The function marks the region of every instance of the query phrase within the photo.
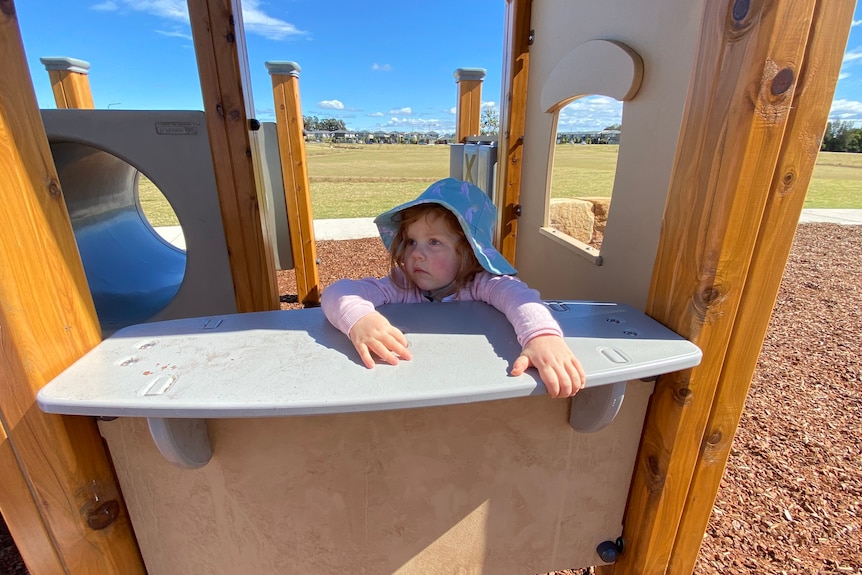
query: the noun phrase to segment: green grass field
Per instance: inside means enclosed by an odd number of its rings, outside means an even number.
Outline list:
[[[331,147],[327,144],[308,144],[307,152],[313,211],[315,219],[372,217],[417,195],[432,182],[449,175],[449,146],[385,145],[363,145]],[[616,166],[618,145],[571,145],[563,144],[556,148],[552,184],[552,197],[610,196]],[[821,152],[818,157],[804,208],[862,208],[862,154]],[[178,225],[175,214],[157,188],[143,176],[139,188],[143,210],[154,226]]]

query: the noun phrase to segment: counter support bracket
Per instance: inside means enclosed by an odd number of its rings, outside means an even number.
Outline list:
[[[171,463],[179,467],[187,469],[196,469],[202,467],[208,463],[212,456],[212,449],[208,434],[207,423],[205,419],[153,418],[147,418],[150,433],[157,447],[163,456]]]

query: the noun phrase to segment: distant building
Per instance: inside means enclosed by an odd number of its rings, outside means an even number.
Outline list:
[[[621,131],[619,130],[603,130],[599,131],[562,132],[557,132],[557,144],[572,143],[601,144],[619,144]]]

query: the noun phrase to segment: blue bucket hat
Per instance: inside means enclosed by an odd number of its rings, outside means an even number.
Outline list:
[[[480,265],[488,272],[495,275],[514,275],[518,273],[509,263],[493,246],[493,230],[496,223],[497,213],[496,208],[486,193],[473,184],[452,178],[447,178],[434,183],[415,199],[381,214],[374,220],[385,247],[389,250],[400,225],[394,220],[396,215],[403,210],[421,204],[436,203],[450,210],[456,217]]]

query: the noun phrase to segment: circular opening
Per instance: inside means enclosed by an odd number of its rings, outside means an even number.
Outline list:
[[[186,246],[184,234],[176,213],[171,206],[170,203],[158,187],[144,174],[138,171],[136,184],[138,202],[142,212],[149,223],[161,237],[179,249],[185,250]]]
[[[176,214],[157,187],[145,185],[146,203],[139,195],[139,184],[150,180],[141,178],[137,169],[125,161],[105,151],[80,143],[61,142],[50,144],[86,276],[103,332],[109,333],[126,326],[150,320],[174,298],[185,276],[186,252],[163,237],[155,228],[170,227],[181,231]],[[153,197],[159,205],[158,213],[142,204],[151,202]],[[173,226],[152,225],[151,221],[158,223],[177,223]]]

